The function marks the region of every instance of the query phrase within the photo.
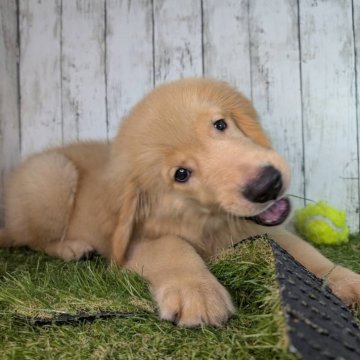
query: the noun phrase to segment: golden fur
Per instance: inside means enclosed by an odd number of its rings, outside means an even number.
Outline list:
[[[289,169],[285,162],[272,148],[257,119],[256,113],[250,102],[230,86],[222,82],[200,79],[188,79],[160,86],[138,103],[124,120],[117,136],[110,144],[93,142],[81,143],[53,149],[31,156],[10,176],[5,203],[6,212],[5,229],[0,231],[0,245],[5,246],[27,246],[67,260],[76,259],[93,250],[121,265],[137,271],[148,279],[162,318],[175,321],[182,326],[196,326],[200,324],[222,325],[234,311],[229,294],[208,271],[203,260],[212,257],[232,243],[254,234],[270,232],[276,241],[318,276],[325,276],[334,265],[308,244],[280,227],[264,228],[243,218],[262,212],[269,204],[249,202],[240,191],[255,178],[262,167],[272,165],[281,172],[285,191],[290,181]],[[360,297],[360,275],[338,266],[329,276],[330,286],[347,302],[357,301]],[[193,174],[187,183],[174,182],[175,170],[180,167],[190,168]],[[228,126],[225,133],[215,130],[212,123],[219,119],[226,119]]]

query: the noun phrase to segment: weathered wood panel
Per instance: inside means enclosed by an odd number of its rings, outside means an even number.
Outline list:
[[[147,0],[138,0],[134,1],[126,0],[106,0],[107,10],[106,60],[107,74],[107,99],[108,133],[109,137],[114,136],[118,128],[119,121],[140,98],[153,87],[153,41],[152,2]]]
[[[252,95],[254,104],[258,111],[263,125],[273,142],[274,146],[288,161],[292,168],[293,178],[289,193],[301,198],[304,197],[303,153],[301,95],[300,84],[300,60],[298,36],[298,17],[296,0],[275,0],[270,2],[265,0],[250,1],[250,15],[249,19],[251,48]],[[294,205],[303,206],[304,200],[297,198],[292,198]]]
[[[204,68],[204,75],[227,81],[231,83],[244,93],[247,97],[251,98],[251,78],[249,36],[249,17],[248,0],[228,0],[222,1],[220,5],[218,0],[203,0],[203,12]]]
[[[61,97],[60,85],[61,81],[60,60],[61,0],[48,0],[44,1],[30,0],[21,0],[19,4],[20,17],[19,21],[20,31],[20,70],[21,104],[20,112],[21,120],[21,152],[23,156],[51,145],[60,145],[62,140]]]
[[[184,0],[180,1],[174,0],[154,0],[154,42],[155,46],[154,50],[155,62],[154,66],[155,70],[155,84],[185,77],[202,75],[202,53],[201,0]]]
[[[62,1],[62,92],[64,141],[67,142],[80,139],[93,139],[106,138],[107,134],[105,77],[105,0],[78,0],[76,1]]]
[[[18,161],[20,147],[23,156],[48,146],[79,139],[112,137],[115,133],[120,119],[153,85],[183,77],[206,75],[230,81],[253,100],[265,127],[270,134],[275,146],[291,163],[293,170],[293,184],[290,193],[313,200],[324,199],[347,210],[352,230],[359,229],[359,139],[360,127],[360,2],[356,0],[275,0],[271,2],[263,0],[151,0],[20,0],[5,0],[0,3],[0,117],[0,170],[1,176]],[[16,4],[19,4],[20,76],[16,79]],[[17,80],[21,91],[21,106],[17,109]]]
[[[301,53],[302,59],[302,81],[305,153],[305,165],[306,193],[307,197],[314,200],[325,199],[338,207],[345,209],[349,216],[349,221],[353,229],[358,228],[359,222],[359,214],[358,159],[356,138],[357,128],[356,120],[355,89],[354,47],[352,23],[352,8],[350,0],[328,1],[321,1],[301,0],[300,6]]]
[[[20,156],[20,135],[19,122],[17,78],[17,64],[18,58],[16,5],[14,1],[10,0],[0,1],[0,80],[0,174],[0,224],[2,224],[3,216],[3,199],[5,178],[9,171],[18,163]]]
[[[352,26],[354,42],[355,48],[354,47],[355,63],[355,67],[356,71],[355,73],[356,79],[355,77],[356,86],[355,91],[356,97],[356,106],[357,114],[356,112],[357,128],[357,150],[358,172],[358,178],[359,194],[358,207],[357,211],[360,218],[360,158],[359,159],[360,153],[360,0],[353,1],[353,19]],[[360,226],[360,219],[359,220],[359,228]],[[353,229],[357,229],[354,226]],[[355,220],[356,222],[356,215]]]

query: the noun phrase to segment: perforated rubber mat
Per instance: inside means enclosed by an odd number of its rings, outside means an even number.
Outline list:
[[[273,241],[269,240],[275,257],[276,271],[284,313],[288,327],[288,332],[290,343],[290,351],[295,353],[304,360],[333,359],[360,360],[360,329],[352,313],[342,302],[321,280],[308,271],[290,255]]]

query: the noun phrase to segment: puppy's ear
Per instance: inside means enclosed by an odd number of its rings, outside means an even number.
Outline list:
[[[259,145],[263,147],[271,149],[272,147],[271,143],[268,137],[267,137],[258,120],[248,115],[243,114],[239,111],[238,114],[234,113],[233,117],[241,131],[247,136],[254,142]]]
[[[250,104],[241,104],[241,106],[233,108],[231,112],[232,116],[240,130],[247,136],[252,139],[255,143],[266,148],[272,149],[271,143],[260,124],[256,112]],[[243,98],[241,102],[244,102]]]
[[[118,267],[123,264],[125,259],[126,251],[130,242],[136,222],[138,219],[138,207],[140,199],[140,192],[136,185],[133,181],[128,181],[130,182],[126,183],[123,189],[123,195],[121,199],[121,204],[117,223],[112,239],[112,259]]]

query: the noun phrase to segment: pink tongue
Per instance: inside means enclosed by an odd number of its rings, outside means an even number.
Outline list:
[[[283,198],[274,202],[272,206],[256,216],[252,217],[251,219],[258,223],[262,225],[269,226],[279,225],[285,221],[290,212],[290,203],[287,198]]]

